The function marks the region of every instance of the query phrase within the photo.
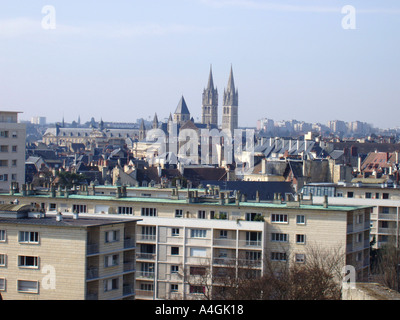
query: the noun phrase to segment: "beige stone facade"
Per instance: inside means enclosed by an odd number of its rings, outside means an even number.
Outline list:
[[[1,211],[2,207],[8,206],[3,204],[0,209],[0,293],[4,300],[74,300],[97,299],[105,300],[112,299],[134,299],[135,267],[135,245],[136,220],[132,218],[128,221],[117,217],[91,217],[78,216],[78,218],[64,214],[60,222],[55,215],[39,213],[25,212],[24,216],[16,217],[17,212],[12,212],[5,216],[5,211]]]
[[[200,270],[206,268],[214,274],[223,277],[227,267],[251,267],[255,275],[264,273],[267,263],[306,263],[309,250],[315,247],[334,250],[343,257],[342,265],[354,265],[358,279],[365,279],[369,270],[369,243],[370,207],[325,205],[313,205],[310,200],[287,202],[276,201],[272,203],[243,201],[228,196],[230,191],[212,195],[194,190],[186,192],[188,197],[176,196],[176,189],[169,189],[171,195],[166,194],[167,189],[147,188],[119,188],[116,195],[106,194],[107,188],[99,188],[105,195],[92,194],[86,190],[72,194],[38,192],[30,195],[0,195],[0,200],[6,203],[17,198],[22,203],[34,203],[47,212],[62,212],[67,215],[76,212],[87,215],[97,215],[130,219],[142,219],[137,223],[136,258],[136,283],[135,290],[137,299],[194,299],[202,297],[202,289],[190,282]],[[87,257],[87,263],[97,265],[102,262],[97,257]],[[92,284],[88,282],[88,291],[92,290]],[[97,298],[101,299],[106,298],[99,294]]]

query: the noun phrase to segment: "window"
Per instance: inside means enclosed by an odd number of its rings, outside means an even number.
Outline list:
[[[50,203],[49,206],[49,211],[56,211],[57,209],[56,203]]]
[[[305,242],[305,235],[303,234],[297,234],[296,237],[296,243],[299,244],[304,244]]]
[[[206,211],[200,210],[198,212],[198,219],[206,219]]]
[[[261,239],[262,235],[261,232],[246,232],[246,246],[261,246]]]
[[[142,226],[142,232],[141,239],[144,240],[155,240],[156,238],[156,227],[154,226]]]
[[[271,222],[280,223],[286,223],[288,222],[288,218],[287,214],[272,214],[271,217]]]
[[[119,265],[119,255],[117,254],[114,254],[110,255],[106,255],[104,258],[104,267],[111,267]]]
[[[246,221],[258,221],[262,220],[262,214],[260,213],[246,213]]]
[[[38,232],[20,231],[19,234],[19,242],[22,243],[39,243],[39,237]]]
[[[33,268],[37,268],[39,267],[38,262],[38,257],[32,256],[18,256],[18,266],[20,267]]]
[[[179,266],[177,265],[172,265],[171,268],[171,274],[177,274],[179,271]]]
[[[181,209],[176,209],[175,212],[175,217],[178,218],[182,218],[183,216],[183,210]]]
[[[5,175],[0,175],[0,181],[8,181],[8,174],[3,174]]]
[[[191,237],[194,238],[205,238],[207,234],[207,230],[203,229],[191,229]]]
[[[278,242],[287,242],[288,240],[288,236],[287,234],[279,233],[272,233],[271,236],[271,241]]]
[[[14,145],[12,147],[12,152],[17,152],[17,147],[18,146]]]
[[[192,267],[191,265],[190,270],[190,275],[205,275],[206,273],[206,268],[204,267]]]
[[[219,237],[220,238],[227,238],[227,230],[220,230]]]
[[[271,260],[274,261],[286,261],[286,253],[284,252],[271,252]]]
[[[1,153],[6,152],[8,152],[8,145],[0,145],[0,151]]]
[[[74,204],[72,208],[73,212],[78,213],[86,213],[87,211],[87,206],[85,205],[80,205]]]
[[[295,262],[298,263],[304,263],[305,261],[305,254],[295,254]]]
[[[206,248],[191,248],[190,251],[190,256],[193,257],[206,257],[207,252]]]
[[[383,193],[382,195],[382,199],[389,199],[389,194],[387,193]]]
[[[190,288],[190,293],[193,294],[201,294],[205,293],[205,287],[203,286],[197,286],[191,285]]]
[[[0,291],[5,291],[6,289],[6,280],[4,278],[0,278]]]
[[[179,247],[171,247],[171,255],[179,255]]]
[[[299,224],[305,224],[305,215],[297,215],[296,218],[296,223]]]
[[[178,292],[178,284],[171,284],[170,287],[170,292]]]
[[[133,208],[131,207],[118,207],[118,214],[133,214]]]
[[[389,209],[390,211],[389,207],[381,207],[381,213],[388,214],[389,214]]]
[[[363,223],[363,214],[359,214],[358,216],[357,214],[357,223],[359,224]]]
[[[362,233],[358,233],[357,236],[357,242],[359,243],[363,241],[363,234]]]
[[[154,289],[154,285],[149,283],[141,283],[140,286],[140,290],[147,291],[153,291]]]
[[[13,158],[11,166],[12,165],[14,167],[18,166],[17,165],[17,161],[18,160],[14,159]]]
[[[245,256],[246,254],[246,260],[249,261],[260,261],[261,259],[261,252],[257,251],[246,251]]]
[[[9,131],[0,131],[0,137],[4,138],[8,138],[9,134]]]
[[[12,134],[12,138],[17,138],[18,136],[17,132],[15,131],[13,131]]]
[[[21,280],[17,280],[17,288],[18,292],[29,293],[38,293],[39,289],[39,282],[37,281]]]
[[[144,216],[157,216],[157,209],[155,208],[141,208],[141,215]]]
[[[5,267],[6,265],[6,254],[0,254],[0,267]]]
[[[17,179],[17,174],[12,174],[11,177],[11,181],[16,181]]]
[[[0,230],[0,242],[5,242],[6,240],[6,230]]]
[[[337,197],[343,197],[343,193],[341,192],[337,192]]]
[[[180,229],[178,228],[172,228],[172,232],[171,230],[172,236],[179,236],[180,234]]]
[[[118,288],[119,283],[119,279],[117,278],[111,278],[113,279],[108,279],[104,280],[104,292],[112,291],[113,290],[117,290]]]
[[[110,231],[106,231],[105,234],[105,243],[107,243],[119,241],[119,230],[112,230]]]
[[[375,196],[376,199],[379,199],[380,198],[380,194],[378,193],[376,193]]]
[[[371,199],[372,197],[372,193],[370,192],[366,192],[365,195],[366,200],[367,199]]]
[[[349,191],[348,193],[347,191],[347,198],[353,198],[354,194],[354,193]]]
[[[0,160],[0,167],[7,167],[8,165],[8,160]]]

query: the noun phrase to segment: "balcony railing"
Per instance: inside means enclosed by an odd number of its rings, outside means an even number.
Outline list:
[[[135,239],[124,239],[124,247],[125,249],[130,248],[135,248],[136,244]]]
[[[136,258],[142,260],[154,260],[156,258],[156,254],[154,253],[143,253],[139,252],[141,253],[136,253]]]
[[[124,272],[133,271],[135,271],[135,264],[136,266],[135,262],[124,262],[123,264],[123,268]]]
[[[140,271],[136,272],[136,278],[139,279],[154,279],[155,275],[155,273],[151,271]]]
[[[154,290],[144,290],[136,289],[135,291],[136,297],[140,297],[153,298],[154,294]]]
[[[133,286],[129,284],[124,284],[123,287],[123,294],[124,296],[131,295],[135,294],[135,290]]]
[[[138,241],[156,241],[156,235],[144,234],[138,234],[137,237]]]
[[[88,244],[87,247],[87,254],[94,254],[99,253],[99,244]]]
[[[98,268],[94,267],[90,267],[87,269],[86,276],[87,280],[89,280],[94,279],[99,277],[99,272]]]

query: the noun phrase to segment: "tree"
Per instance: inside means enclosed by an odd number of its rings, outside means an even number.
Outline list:
[[[58,182],[62,187],[71,188],[75,185],[80,185],[85,184],[87,183],[87,179],[85,175],[66,171],[62,171],[64,172],[58,172],[56,176],[58,177]]]

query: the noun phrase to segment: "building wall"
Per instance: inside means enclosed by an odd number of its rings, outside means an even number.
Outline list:
[[[0,111],[0,186],[0,190],[4,190],[8,191],[12,181],[18,182],[21,186],[25,181],[25,152],[26,130],[25,124],[17,123],[17,112],[6,112]]]
[[[85,272],[86,233],[84,229],[76,228],[67,228],[47,227],[29,224],[2,224],[0,229],[5,229],[7,233],[7,238],[6,242],[0,244],[0,253],[7,255],[7,260],[6,267],[0,267],[0,274],[6,278],[6,290],[1,293],[5,300],[58,299],[84,299],[85,295],[85,284],[86,270]],[[25,293],[21,293],[17,292],[17,280],[34,280],[39,282],[39,290],[37,294]],[[24,268],[18,266],[18,255],[34,256],[39,258],[39,264],[38,268]],[[19,243],[18,238],[19,231],[39,232],[39,243]],[[54,289],[51,284],[55,285]],[[55,278],[51,278],[54,274]]]

